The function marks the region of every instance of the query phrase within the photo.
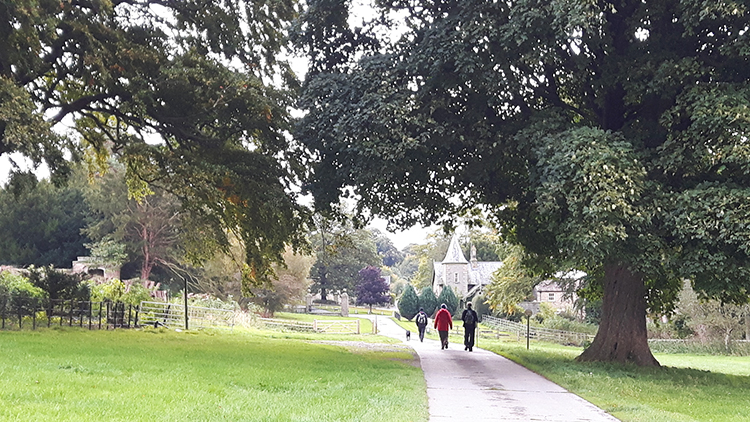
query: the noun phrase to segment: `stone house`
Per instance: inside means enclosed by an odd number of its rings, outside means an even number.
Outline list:
[[[460,298],[468,299],[481,292],[482,288],[491,282],[492,273],[504,264],[499,261],[478,261],[476,257],[476,249],[472,244],[469,261],[467,260],[459,244],[458,237],[454,235],[451,240],[448,250],[443,260],[432,264],[434,269],[432,284],[433,290],[437,296],[447,286],[451,286]]]

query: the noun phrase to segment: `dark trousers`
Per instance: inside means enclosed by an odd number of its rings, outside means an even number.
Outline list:
[[[475,341],[475,335],[476,325],[468,325],[464,326],[464,345],[470,349],[473,348]]]
[[[425,334],[426,329],[426,325],[424,326],[417,325],[419,336],[420,341],[423,341]]]
[[[445,348],[448,346],[448,338],[449,332],[447,331],[438,331],[440,338],[442,347]]]

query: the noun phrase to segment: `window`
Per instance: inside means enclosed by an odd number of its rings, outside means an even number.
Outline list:
[[[459,275],[460,274],[456,273],[454,275],[454,281],[457,285],[458,283],[458,279]]]
[[[551,301],[555,301],[555,293],[548,293],[548,300]]]

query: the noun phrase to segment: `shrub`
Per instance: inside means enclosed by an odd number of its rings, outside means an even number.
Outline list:
[[[445,304],[447,308],[451,315],[455,315],[459,305],[459,301],[452,288],[446,285],[442,290],[440,294],[437,299],[438,303],[438,306]]]
[[[487,302],[487,299],[485,295],[476,295],[472,301],[473,308],[477,313],[481,321],[483,315],[491,315],[492,313],[490,306]]]
[[[91,295],[91,300],[96,302],[105,301],[122,302],[127,304],[138,305],[143,301],[151,300],[151,295],[148,289],[147,289],[139,283],[134,283],[128,286],[119,279],[113,279],[103,283],[90,283]]]
[[[419,306],[424,308],[424,312],[428,315],[433,315],[437,309],[438,305],[437,297],[435,295],[433,289],[429,286],[425,286],[422,290],[419,296]]]
[[[79,274],[70,274],[55,269],[51,266],[38,267],[30,266],[28,272],[29,273],[28,280],[35,286],[45,291],[49,299],[78,300],[89,300],[90,296],[89,286],[83,282],[83,277]]]
[[[399,312],[402,316],[408,320],[410,320],[418,313],[419,307],[419,301],[416,293],[412,285],[408,284],[405,289],[404,292],[398,302],[398,308]]]
[[[45,291],[31,284],[27,278],[20,275],[13,274],[8,271],[2,271],[0,274],[0,297],[4,296],[10,298],[11,302],[0,302],[0,306],[4,303],[15,308],[26,308],[30,309],[40,305],[42,300],[46,297]]]
[[[545,319],[542,326],[546,328],[580,333],[593,334],[597,334],[598,326],[591,324],[569,320],[569,319],[558,316],[553,316],[553,317]]]

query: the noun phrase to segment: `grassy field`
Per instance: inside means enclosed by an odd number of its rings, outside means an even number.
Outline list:
[[[89,331],[71,328],[31,331],[0,331],[0,421],[88,421],[92,420],[131,421],[426,421],[428,417],[424,379],[411,353],[387,344],[357,343],[335,344],[337,340],[355,341],[379,338],[375,336],[328,336],[270,332],[172,332],[161,330]]]
[[[750,420],[750,358],[737,357],[655,354],[663,368],[647,368],[597,363],[578,363],[573,359],[581,353],[581,348],[533,342],[528,352],[524,342],[481,339],[482,347],[505,356],[540,374],[598,406],[623,421],[639,422],[690,421],[737,421]]]
[[[297,321],[308,322],[312,323],[315,320],[353,320],[360,321],[360,333],[365,334],[372,333],[373,329],[372,322],[365,318],[332,316],[326,316],[310,314],[276,312],[273,318],[282,319],[287,319]]]

